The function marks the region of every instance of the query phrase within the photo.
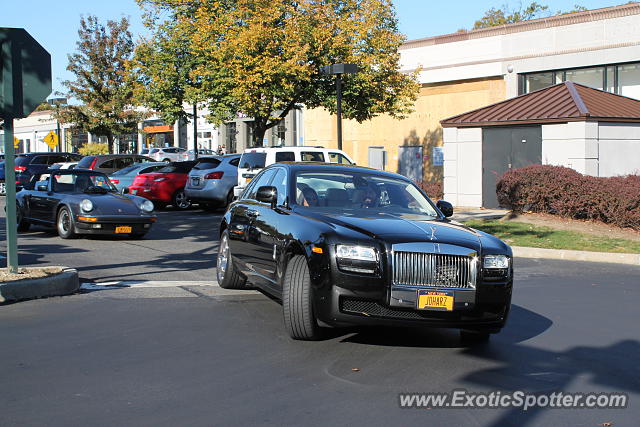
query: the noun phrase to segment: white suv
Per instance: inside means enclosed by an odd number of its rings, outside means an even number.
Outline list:
[[[167,162],[174,161],[182,161],[181,154],[186,153],[186,149],[178,147],[163,147],[161,148],[151,148],[147,156],[157,161],[163,161]]]
[[[321,162],[351,165],[356,164],[347,154],[340,150],[321,147],[261,147],[246,149],[240,159],[238,170],[238,186],[234,188],[234,193],[235,197],[239,197],[246,186],[257,173],[264,168],[274,163],[291,161],[292,162]]]

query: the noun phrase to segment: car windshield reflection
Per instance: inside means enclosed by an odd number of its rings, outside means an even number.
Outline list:
[[[78,192],[95,193],[118,192],[106,175],[100,174],[53,174],[51,178],[53,191],[60,193],[71,193]]]
[[[377,175],[369,175],[362,173],[337,173],[301,172],[296,175],[296,195],[290,203],[297,205],[316,209],[331,208],[339,208],[343,210],[365,209],[371,212],[385,212],[403,214],[413,214],[437,217],[437,212],[429,201],[415,185],[406,181]]]

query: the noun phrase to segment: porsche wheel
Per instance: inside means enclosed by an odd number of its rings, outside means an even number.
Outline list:
[[[58,213],[57,221],[56,223],[58,235],[64,239],[74,238],[76,234],[74,230],[73,220],[70,212],[67,207],[62,207]]]
[[[186,195],[183,188],[175,192],[172,199],[172,205],[177,209],[183,210],[187,209],[191,206],[191,202]]]
[[[313,309],[312,292],[309,270],[305,256],[298,255],[291,258],[286,268],[283,286],[283,310],[285,327],[292,339],[301,340],[317,340],[320,336],[320,329]]]
[[[17,229],[17,230],[21,232],[30,230],[29,229],[31,224],[25,219],[21,209],[18,205],[17,207],[16,217]]]
[[[226,229],[222,234],[220,240],[217,259],[217,278],[219,286],[226,289],[242,289],[246,288],[246,278],[244,277],[236,270],[231,257],[228,241],[228,232]]]

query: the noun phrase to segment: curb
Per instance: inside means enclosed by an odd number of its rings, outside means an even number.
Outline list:
[[[79,290],[79,284],[78,273],[76,269],[66,267],[62,267],[63,271],[55,276],[9,282],[0,284],[0,303],[3,302],[15,301],[73,294]]]
[[[541,258],[580,261],[606,263],[633,265],[640,266],[640,254],[616,253],[569,250],[548,249],[544,248],[522,247],[513,246],[512,249],[514,257],[529,258]]]

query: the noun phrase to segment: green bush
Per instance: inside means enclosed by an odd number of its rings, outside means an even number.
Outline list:
[[[86,156],[91,155],[95,155],[108,154],[108,143],[88,143],[82,147],[78,150],[79,154]]]

